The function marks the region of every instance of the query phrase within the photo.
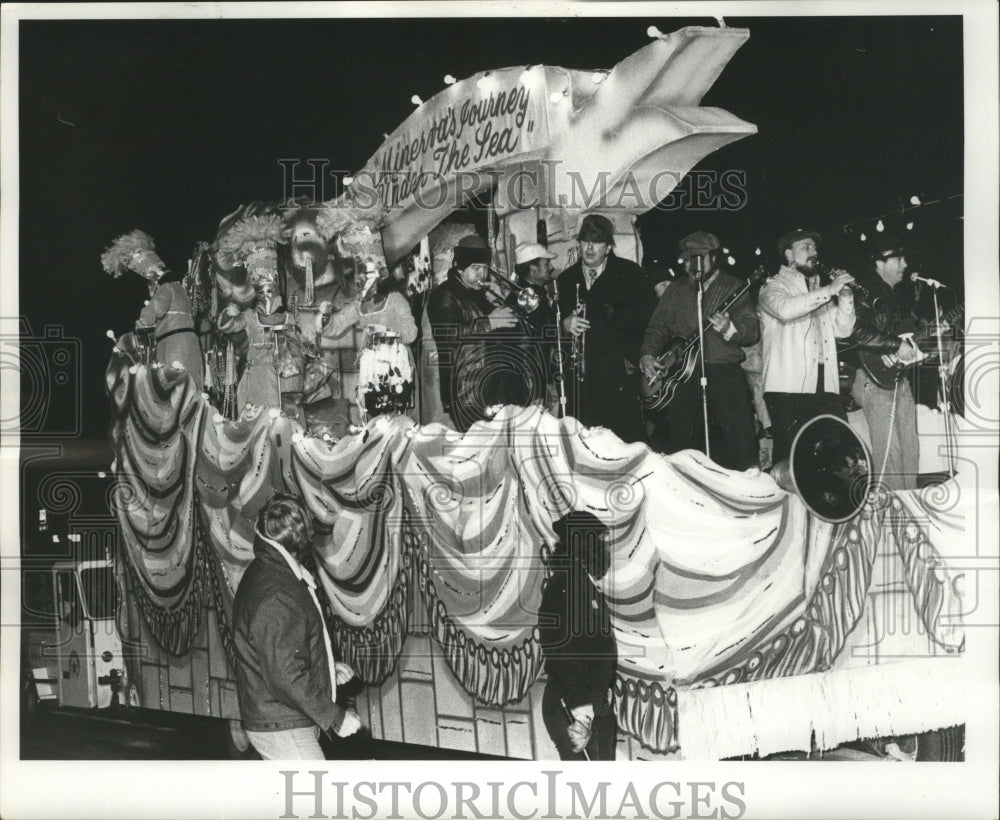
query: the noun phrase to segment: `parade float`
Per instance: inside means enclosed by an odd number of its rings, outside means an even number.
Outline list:
[[[359,282],[414,255],[417,274],[425,277],[430,235],[463,199],[491,191],[490,239],[499,265],[508,269],[514,242],[544,240],[566,265],[584,203],[572,200],[577,181],[603,179],[602,210],[616,225],[616,253],[640,259],[635,217],[657,203],[634,191],[655,190],[660,200],[705,155],[757,129],[699,101],[749,34],[746,30],[687,28],[654,41],[608,71],[577,71],[545,66],[490,71],[456,83],[423,104],[382,145],[338,200],[307,207],[253,203],[225,218],[214,241],[198,247],[188,272],[194,324],[205,344],[202,382],[181,361],[159,361],[139,332],[118,338],[107,376],[116,487],[113,504],[121,529],[119,627],[126,653],[126,690],[143,706],[237,720],[230,617],[234,593],[251,559],[256,513],[277,489],[304,497],[317,522],[315,557],[333,642],[365,685],[356,703],[374,737],[516,758],[556,757],[540,717],[542,662],[536,618],[555,521],[572,510],[589,510],[609,527],[614,561],[605,581],[620,659],[614,690],[621,759],[707,759],[828,748],[859,738],[911,735],[963,724],[961,575],[947,560],[966,551],[966,519],[975,495],[961,473],[927,492],[871,493],[856,515],[837,523],[823,519],[765,473],[726,471],[695,451],[667,457],[535,407],[505,407],[464,434],[396,411],[375,415],[360,397],[369,381],[388,385],[358,354],[380,348],[357,322],[329,332],[345,305],[324,297],[331,267],[357,272]],[[268,377],[241,385],[233,362],[248,355]],[[247,314],[256,292],[275,311]]]

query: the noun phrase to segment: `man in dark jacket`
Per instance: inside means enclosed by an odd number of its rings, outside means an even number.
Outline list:
[[[578,235],[579,259],[558,276],[558,288],[563,330],[575,337],[578,344],[585,339],[584,371],[582,380],[568,373],[569,413],[586,426],[604,426],[626,442],[640,441],[645,435],[637,391],[637,369],[641,340],[656,302],[654,291],[639,266],[614,254],[614,228],[610,220],[598,214],[589,214],[582,220]],[[578,315],[577,300],[585,307],[585,317]]]
[[[584,749],[589,760],[614,760],[616,744],[616,719],[614,714],[612,688],[617,667],[617,647],[612,630],[607,603],[597,584],[606,574],[610,565],[606,526],[590,512],[573,511],[553,524],[558,541],[551,558],[552,573],[545,585],[539,610],[539,629],[548,680],[543,694],[542,713],[545,726],[563,760],[584,760]]]
[[[911,389],[902,371],[894,388],[880,386],[864,367],[854,351],[862,348],[878,360],[885,356],[887,362],[913,363],[919,355],[919,349],[903,335],[917,330],[911,294],[901,286],[907,267],[903,243],[894,236],[883,234],[874,238],[872,247],[874,274],[863,278],[862,283],[868,293],[856,296],[856,317],[855,330],[848,340],[848,353],[844,359],[858,367],[852,387],[852,396],[862,409],[868,424],[876,477],[881,477],[883,485],[892,490],[915,489],[919,465],[919,442],[916,430],[916,410]]]
[[[514,346],[523,339],[514,310],[507,306],[494,306],[486,295],[485,288],[491,251],[479,236],[468,236],[460,240],[454,251],[454,261],[446,281],[437,287],[430,296],[427,309],[437,349],[441,402],[457,430],[465,432],[477,421],[484,420],[487,407],[502,404],[526,404],[531,391],[524,378]]]
[[[697,296],[699,287],[703,287],[703,317],[710,325],[704,334],[709,424],[719,429],[718,439],[712,438],[710,449],[713,460],[725,467],[742,470],[758,465],[758,446],[748,383],[740,363],[746,358],[742,347],[756,343],[760,336],[759,320],[748,293],[744,292],[724,313],[719,310],[744,286],[740,281],[719,269],[717,257],[722,245],[714,234],[699,231],[683,238],[679,244],[680,255],[687,274],[670,286],[656,307],[643,339],[640,363],[643,376],[651,384],[678,358],[674,353],[670,361],[659,362],[658,357],[670,350],[673,341],[693,336],[698,330]],[[695,348],[693,361],[695,368],[687,380],[678,383],[674,396],[663,412],[667,435],[654,437],[655,448],[671,453],[697,446],[703,426],[698,352]]]
[[[336,685],[346,683],[354,674],[348,665],[335,662],[329,636],[315,592],[315,580],[300,562],[312,545],[313,526],[311,517],[300,499],[277,493],[260,513],[254,547],[255,557],[241,579],[233,604],[233,634],[236,663],[236,682],[242,725],[255,749],[266,759],[326,759],[318,742],[320,729],[345,737],[357,731],[361,724],[356,713],[335,704]]]
[[[525,335],[524,352],[524,366],[533,375],[534,389],[529,399],[532,403],[541,399],[547,406],[553,406],[557,389],[552,377],[558,370],[558,356],[556,312],[550,287],[554,273],[551,261],[556,256],[539,243],[521,243],[516,247],[515,254],[517,284],[523,289],[511,291],[505,302],[520,315],[520,325]],[[531,293],[537,301],[537,306],[532,310],[521,305],[521,301],[532,296],[522,296]]]

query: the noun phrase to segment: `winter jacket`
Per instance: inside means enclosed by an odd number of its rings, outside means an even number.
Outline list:
[[[245,730],[263,732],[318,726],[322,729],[339,730],[345,713],[334,701],[334,690],[320,616],[305,581],[297,579],[285,559],[258,535],[254,543],[255,557],[243,575],[233,603],[233,634],[237,691],[242,724]]]
[[[640,354],[658,356],[667,350],[672,339],[676,337],[686,338],[697,332],[697,285],[685,278],[676,282],[666,290],[654,311],[644,336]],[[727,340],[711,326],[705,331],[706,364],[726,364],[742,362],[746,357],[741,347],[754,344],[760,337],[759,321],[748,293],[743,293],[727,311],[735,331]],[[720,271],[706,288],[703,305],[703,315],[705,320],[725,303],[743,285],[739,280]]]
[[[585,704],[593,704],[596,712],[606,711],[608,689],[613,685],[617,664],[617,647],[612,630],[608,608],[604,597],[579,567],[572,567],[555,569],[544,588],[539,613],[540,640],[545,656],[545,667],[549,680],[547,686],[572,709]]]
[[[758,312],[760,316],[763,354],[763,392],[774,392],[808,394],[815,393],[819,365],[824,364],[824,391],[831,393],[839,393],[839,382],[836,338],[847,338],[855,327],[855,311],[852,299],[835,300],[824,290],[810,290],[806,278],[796,270],[783,266],[778,273],[767,281],[759,293]]]

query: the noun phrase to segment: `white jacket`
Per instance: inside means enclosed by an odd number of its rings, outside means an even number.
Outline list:
[[[838,299],[835,305],[829,290],[824,287],[810,291],[806,278],[796,270],[782,266],[778,273],[767,281],[759,292],[758,311],[761,321],[763,357],[763,392],[815,393],[819,363],[825,364],[824,383],[826,392],[839,393],[838,363],[835,339],[848,337],[854,329],[855,319],[853,295]]]

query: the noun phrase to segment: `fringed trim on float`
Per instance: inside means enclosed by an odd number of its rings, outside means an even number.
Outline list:
[[[211,583],[211,591],[215,605],[219,633],[229,666],[231,670],[236,669],[235,648],[229,614],[232,608],[232,595],[226,595],[226,587],[221,563],[213,545],[204,543],[203,538],[204,531],[199,512],[197,536],[196,540],[197,548],[205,558],[210,565],[207,573]],[[197,508],[201,512],[202,507],[196,493],[195,499]]]
[[[819,573],[817,586],[802,615],[765,643],[756,646],[736,663],[710,670],[690,684],[692,688],[723,686],[827,670],[843,647],[847,637],[856,625],[864,610],[874,564],[877,539],[871,531],[882,519],[872,505],[866,505],[857,519],[839,526]]]
[[[829,749],[857,739],[913,734],[967,722],[966,704],[970,701],[958,692],[960,666],[937,657],[716,687],[678,690],[678,738],[683,759],[716,760],[756,752],[763,756],[793,750]],[[777,714],[786,716],[781,722],[773,719]]]
[[[180,657],[188,653],[193,645],[201,624],[201,613],[206,600],[206,576],[214,580],[212,571],[206,567],[206,553],[199,540],[195,539],[191,560],[191,568],[187,587],[178,601],[168,607],[159,599],[154,597],[136,570],[133,562],[127,559],[123,561],[129,574],[130,584],[138,608],[152,636],[159,647],[169,654]]]
[[[461,625],[447,613],[444,602],[439,599],[430,573],[426,554],[422,549],[414,548],[418,564],[418,583],[434,637],[442,648],[449,667],[465,691],[488,705],[499,706],[521,700],[526,694],[540,672],[542,659],[538,630],[533,629],[520,645],[501,649],[495,646],[490,648],[470,638]]]
[[[926,529],[916,521],[898,498],[893,498],[891,512],[885,517],[906,574],[906,584],[912,594],[915,608],[930,638],[948,652],[958,652],[964,648],[964,631],[961,625],[962,602],[954,586],[962,574],[950,575],[943,559],[928,539]]]
[[[613,689],[618,726],[651,751],[663,753],[676,751],[678,747],[677,736],[677,692],[672,686],[629,677],[624,677],[619,674],[615,678]]]
[[[393,673],[409,631],[409,615],[412,605],[412,590],[410,582],[410,550],[408,534],[404,537],[403,560],[393,585],[393,590],[385,606],[369,625],[363,628],[350,626],[335,616],[328,618],[331,630],[333,643],[343,661],[350,665],[361,681],[368,685],[379,686]]]

